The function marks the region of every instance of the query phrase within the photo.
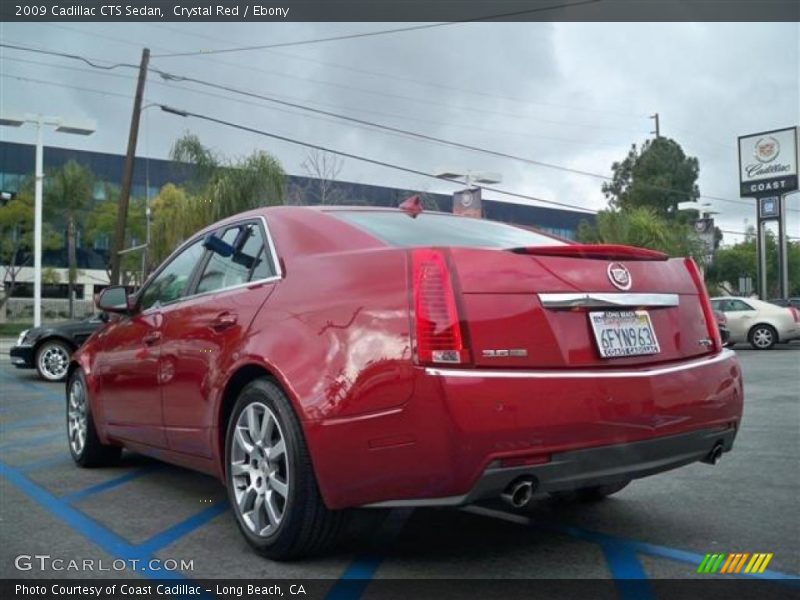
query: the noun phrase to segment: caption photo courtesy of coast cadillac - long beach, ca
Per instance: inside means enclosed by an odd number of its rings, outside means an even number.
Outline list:
[[[123,4],[14,0],[0,7],[0,598],[55,600],[290,598],[320,600],[529,598],[627,600],[800,599],[800,131],[800,5],[794,0],[465,0],[423,3],[406,0],[261,1],[128,0]]]

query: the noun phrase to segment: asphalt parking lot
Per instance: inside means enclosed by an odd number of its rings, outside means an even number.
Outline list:
[[[57,557],[102,560],[155,558],[193,561],[192,568],[169,574],[152,570],[92,572],[92,577],[277,578],[325,578],[335,582],[343,578],[546,578],[675,579],[709,577],[695,572],[706,553],[773,553],[768,569],[756,577],[775,579],[774,585],[796,587],[800,572],[800,343],[763,352],[737,347],[744,371],[746,398],[744,422],[733,451],[716,466],[697,464],[636,482],[611,499],[592,505],[564,505],[544,498],[524,513],[515,513],[500,503],[459,509],[421,509],[358,513],[349,540],[325,557],[280,565],[252,554],[236,527],[222,485],[214,479],[126,452],[120,467],[87,471],[74,467],[68,453],[64,431],[63,386],[40,382],[33,371],[14,370],[5,354],[0,360],[0,538],[2,542],[0,574],[3,578],[86,577],[89,572],[16,570],[15,556],[45,554]]]

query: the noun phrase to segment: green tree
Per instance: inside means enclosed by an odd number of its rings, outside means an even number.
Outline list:
[[[603,184],[602,190],[609,202],[610,207],[622,210],[644,207],[652,208],[659,216],[677,215],[677,203],[688,201],[696,201],[699,196],[699,189],[696,182],[699,174],[699,164],[697,158],[686,156],[678,142],[668,138],[660,137],[653,140],[648,140],[639,148],[634,144],[624,160],[612,164],[613,177],[611,181]]]
[[[90,212],[86,215],[84,227],[84,239],[87,246],[104,238],[108,243],[113,239],[116,230],[119,190],[116,186],[106,185],[105,200],[100,202],[96,202]],[[146,200],[142,198],[132,198],[129,205],[126,232],[126,238],[122,248],[126,248],[144,243],[146,236]],[[137,252],[122,255],[121,268],[122,283],[126,285],[131,283],[140,282],[136,275],[141,272],[141,254]],[[107,271],[110,277],[110,264],[107,264]]]
[[[596,218],[596,224],[592,225],[585,220],[580,223],[577,234],[579,241],[586,243],[608,243],[629,245],[657,250],[672,256],[692,256],[698,258],[704,254],[702,244],[689,225],[672,222],[649,207],[638,207],[626,210],[617,210],[611,209],[600,211]]]
[[[156,265],[163,261],[179,244],[193,233],[213,221],[209,221],[206,213],[205,200],[190,194],[183,188],[168,183],[151,202],[152,219],[148,260],[150,264]]]
[[[28,179],[21,187],[20,192],[5,204],[0,204],[0,264],[3,270],[2,279],[2,289],[0,289],[0,309],[3,309],[9,297],[12,297],[17,285],[17,278],[22,268],[32,265],[33,254],[34,200],[32,191],[33,187],[32,179]],[[57,248],[59,244],[58,237],[53,232],[49,223],[42,223],[43,240],[43,250]]]
[[[222,158],[203,145],[196,135],[187,133],[174,144],[172,151],[172,160],[185,163],[190,167],[193,180],[189,188],[191,195],[201,197],[204,201],[197,206],[203,213],[203,219],[206,224],[256,207],[283,204],[285,174],[278,160],[267,152],[257,151],[247,157],[235,161]]]
[[[718,249],[715,255],[714,260],[707,270],[706,275],[706,280],[726,293],[738,293],[738,282],[740,277],[750,277],[754,287],[757,286],[757,261],[756,242],[754,237],[731,246]],[[768,230],[766,237],[767,293],[767,298],[777,297],[779,288],[778,275],[778,246],[776,236]],[[789,291],[789,296],[795,296],[800,295],[800,242],[789,242],[787,246]]]
[[[76,234],[77,227],[81,224],[91,204],[94,181],[94,176],[90,170],[74,161],[69,161],[60,168],[48,174],[44,191],[44,210],[47,215],[60,221],[65,224],[68,262],[68,278],[69,312],[70,318],[74,317],[73,293],[77,275]]]

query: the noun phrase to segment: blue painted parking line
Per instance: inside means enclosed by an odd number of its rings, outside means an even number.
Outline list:
[[[50,442],[57,439],[63,439],[66,441],[67,436],[65,424],[64,431],[50,431],[36,435],[26,436],[18,440],[8,440],[4,434],[2,437],[4,442],[0,444],[0,450],[9,450],[17,448],[26,448],[32,446],[38,446],[42,444]]]
[[[65,398],[65,389],[60,386],[57,388],[51,388],[45,384],[38,384],[34,382],[14,379],[10,387],[18,386],[35,391],[53,399],[64,400]]]
[[[654,597],[645,572],[635,553],[630,550],[626,545],[612,542],[605,541],[601,545],[611,576],[615,580],[618,592],[621,600],[650,600]]]
[[[57,439],[62,439],[66,442],[66,428],[61,431],[51,431],[36,435],[27,436],[18,440],[5,440],[0,445],[0,451],[4,451],[27,447],[36,446],[53,441]]]
[[[36,470],[62,465],[72,465],[73,461],[70,454],[61,450],[56,454],[43,458],[15,465],[15,468],[26,473]]]
[[[539,525],[533,524],[539,528],[559,531],[577,537],[598,543],[611,542],[622,544],[630,551],[670,559],[675,561],[689,563],[696,567],[704,559],[704,554],[664,546],[587,530],[578,527],[561,525]],[[785,581],[800,588],[800,575],[783,573],[777,571],[767,570],[762,574],[741,572],[739,576],[744,577]]]
[[[137,546],[140,552],[152,554],[162,549],[209,522],[214,518],[228,509],[228,503],[224,501],[215,504],[179,523],[159,533]]]
[[[19,401],[15,404],[7,404],[4,406],[0,407],[0,413],[11,413],[31,407],[56,407],[56,402],[51,398],[45,396],[41,398],[42,394],[36,393],[34,397],[28,397],[21,399],[16,394],[14,399]],[[60,400],[57,404],[61,404]]]
[[[65,420],[65,416],[59,413],[51,413],[41,414],[34,417],[12,421],[0,423],[0,434],[7,432],[43,425],[60,423]]]
[[[361,597],[385,558],[386,551],[391,544],[399,535],[414,509],[397,509],[392,511],[380,528],[374,543],[381,548],[374,553],[356,557],[348,566],[326,595],[325,600],[356,600]]]
[[[107,491],[116,488],[153,472],[157,469],[157,465],[152,465],[132,470],[119,476],[91,486],[75,492],[61,496],[62,501],[72,504],[93,495]]]
[[[143,576],[155,579],[185,579],[181,572],[154,570],[148,564],[153,557],[144,549],[131,544],[121,537],[98,523],[27,478],[23,472],[0,461],[0,476],[4,477],[18,489],[55,517],[115,558],[127,561],[138,561],[142,564],[138,572]]]
[[[488,508],[475,506],[470,506],[461,510],[484,516],[503,519],[512,522],[533,527],[546,532],[565,535],[596,544],[617,544],[631,554],[643,554],[665,558],[680,562],[690,563],[695,569],[704,558],[703,554],[621,537],[568,525],[548,523],[539,523],[526,516]],[[763,574],[747,573],[739,573],[739,577],[774,580],[779,583],[800,589],[800,575],[785,573],[767,569]]]

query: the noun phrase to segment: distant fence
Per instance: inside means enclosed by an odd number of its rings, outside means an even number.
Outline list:
[[[33,298],[8,298],[5,308],[6,312],[6,320],[10,322],[19,321],[33,321]],[[69,319],[69,299],[59,299],[43,298],[41,312],[43,321],[53,321]],[[95,311],[94,302],[88,299],[74,299],[74,317],[78,319],[93,315]]]

